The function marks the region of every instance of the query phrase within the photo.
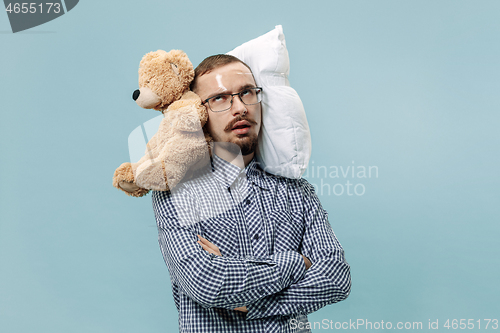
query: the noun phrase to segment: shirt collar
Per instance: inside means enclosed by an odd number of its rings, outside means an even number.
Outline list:
[[[212,156],[212,172],[215,178],[227,188],[229,188],[237,178],[246,175],[249,180],[256,185],[264,189],[268,190],[270,189],[270,185],[265,177],[266,173],[260,168],[259,164],[254,157],[246,167],[242,169],[221,158],[214,153]]]

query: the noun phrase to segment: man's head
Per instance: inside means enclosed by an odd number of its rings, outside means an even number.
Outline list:
[[[235,94],[245,91],[243,95],[248,93],[246,89],[256,88],[256,84],[252,73],[249,67],[237,58],[229,55],[217,55],[206,58],[195,70],[195,78],[191,86],[192,90],[199,95],[202,101],[207,108],[209,117],[206,127],[216,142],[227,142],[236,144],[241,150],[243,156],[253,154],[257,146],[257,140],[261,125],[261,107],[260,103],[250,105],[244,104],[238,95],[232,96],[232,104],[228,110],[217,112],[217,108],[213,106],[215,101],[213,97],[225,94]],[[228,143],[228,150],[232,149]]]

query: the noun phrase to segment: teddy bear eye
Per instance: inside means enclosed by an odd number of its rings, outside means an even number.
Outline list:
[[[177,65],[173,63],[170,63],[171,67],[173,71],[176,75],[179,75],[179,70]]]

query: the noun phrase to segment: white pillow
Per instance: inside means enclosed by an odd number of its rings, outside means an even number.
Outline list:
[[[273,174],[290,178],[300,178],[306,169],[311,153],[311,136],[303,105],[296,91],[290,87],[288,79],[289,71],[289,59],[282,27],[278,25],[275,29],[257,38],[243,44],[228,53],[238,58],[244,62],[252,69],[257,85],[263,87],[262,112],[262,126],[259,136],[259,143],[256,154],[256,158],[264,170]]]

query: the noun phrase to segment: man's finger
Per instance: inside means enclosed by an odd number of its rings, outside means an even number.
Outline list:
[[[206,239],[199,235],[197,235],[200,240],[196,242],[198,242],[201,245],[203,249],[210,253],[212,253],[219,256],[223,256],[222,255],[218,247],[217,246]]]
[[[301,255],[303,258],[305,263],[306,269],[306,270],[312,266],[312,264],[311,262],[308,258],[301,254]]]
[[[204,245],[201,241],[197,241],[202,247],[204,250],[210,253],[218,254],[216,252],[205,244]]]
[[[199,235],[197,236],[199,237],[201,242],[214,250],[219,251],[219,248],[215,245],[206,239]]]
[[[248,312],[247,308],[245,307],[247,306],[242,306],[244,307],[239,307],[234,309],[235,311]]]
[[[199,235],[197,235],[199,239],[198,243],[199,241],[202,244],[206,245],[208,247],[212,248],[213,246],[213,244],[211,242]]]

